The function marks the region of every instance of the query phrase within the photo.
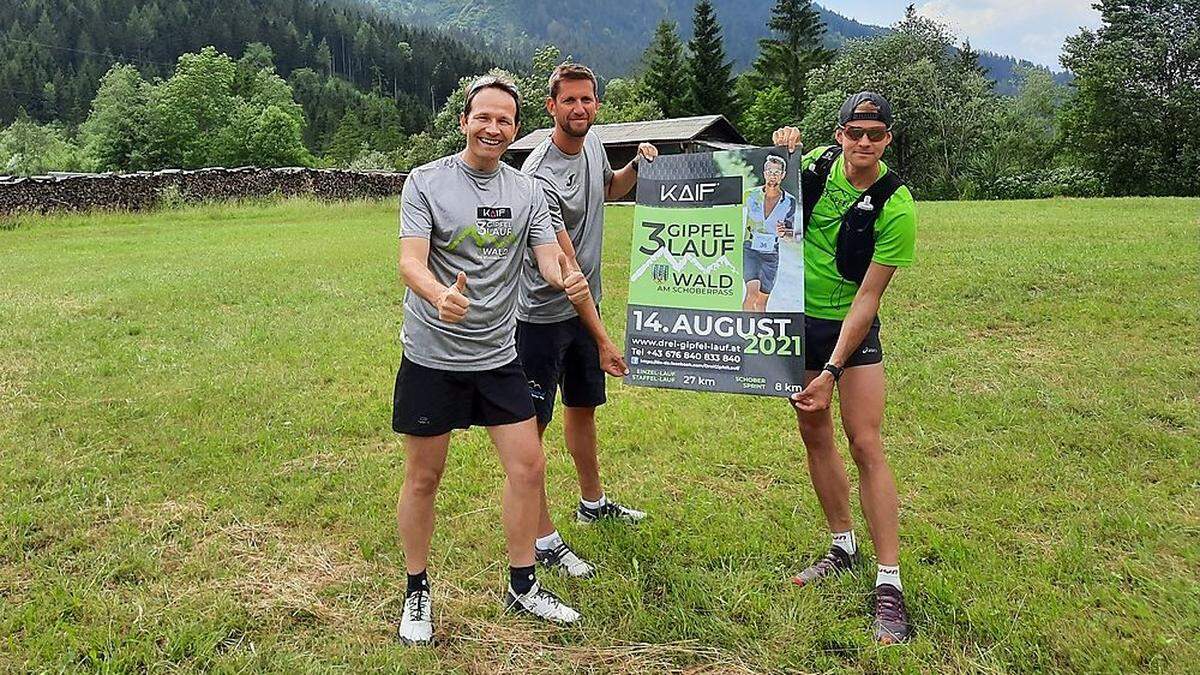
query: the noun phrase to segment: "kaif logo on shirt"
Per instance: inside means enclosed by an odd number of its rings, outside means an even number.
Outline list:
[[[512,220],[512,209],[509,207],[491,207],[479,206],[477,209],[477,219],[482,220]]]
[[[477,206],[477,221],[472,225],[463,228],[448,245],[448,250],[454,251],[467,239],[471,239],[483,257],[505,257],[517,238],[512,222],[512,207]]]

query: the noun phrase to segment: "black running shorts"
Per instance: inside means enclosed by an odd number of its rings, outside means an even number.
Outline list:
[[[568,407],[596,407],[606,402],[606,388],[605,375],[600,367],[598,346],[578,316],[560,322],[541,324],[518,321],[516,336],[517,351],[528,381],[528,388],[540,425],[548,425],[552,418],[557,389],[561,386],[564,405]]]
[[[455,429],[465,429],[471,426],[496,426],[520,422],[532,418],[535,413],[519,358],[499,368],[482,371],[452,371],[430,368],[415,363],[404,357],[397,374],[394,392],[393,429],[398,433],[419,436],[437,436]]]
[[[842,321],[821,319],[805,316],[805,351],[806,371],[820,371],[829,360],[836,346],[842,326]],[[879,363],[883,361],[883,352],[880,340],[880,323],[877,316],[864,339],[851,355],[843,367],[848,368]]]

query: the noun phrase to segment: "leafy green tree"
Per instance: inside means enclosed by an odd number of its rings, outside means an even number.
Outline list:
[[[1069,159],[1100,174],[1109,193],[1120,195],[1148,194],[1200,196],[1200,0],[1098,0],[1102,23],[1096,31],[1085,30],[1067,39],[1061,58],[1062,64],[1075,73],[1076,96],[1064,110],[1063,123]]]
[[[978,172],[983,175],[999,176],[1024,173],[1050,168],[1062,147],[1057,121],[1059,111],[1070,92],[1065,86],[1057,84],[1048,70],[1040,68],[1022,68],[1017,71],[1017,92],[1014,96],[998,99],[992,128],[987,136],[988,148]]]
[[[688,42],[689,54],[687,62],[690,88],[688,98],[688,104],[693,114],[722,114],[731,119],[736,117],[736,102],[734,96],[734,79],[732,73],[732,62],[727,60],[720,27],[710,0],[699,0],[695,6],[693,18],[693,38]]]
[[[759,145],[770,145],[773,131],[783,126],[795,123],[791,106],[791,93],[776,84],[756,89],[751,103],[743,112],[741,119],[741,130],[750,142]]]
[[[237,103],[233,90],[237,67],[230,57],[209,46],[196,53],[185,54],[180,57],[174,75],[158,87],[151,117],[153,159],[161,166],[175,165],[181,168],[197,168],[214,165],[221,152],[215,140],[231,122]]]
[[[233,92],[248,99],[254,92],[253,87],[258,74],[264,69],[269,70],[273,73],[275,69],[275,56],[273,50],[268,46],[259,42],[255,42],[246,46],[242,56],[237,62]]]
[[[606,83],[603,96],[603,103],[597,115],[597,123],[603,124],[652,120],[662,118],[662,111],[650,96],[642,80],[635,78],[614,78]]]
[[[521,125],[522,133],[551,126],[552,121],[545,107],[545,101],[548,95],[548,80],[554,69],[564,60],[558,47],[551,45],[545,45],[534,52],[529,71],[525,76],[517,76],[502,69],[494,69],[491,73],[506,76],[515,81],[522,98]],[[462,96],[466,85],[466,80],[455,90],[461,104]],[[571,61],[569,56],[565,61]]]
[[[336,166],[347,166],[361,153],[363,145],[367,143],[367,137],[361,121],[356,112],[351,111],[346,113],[334,136],[331,144],[325,156],[326,160]]]
[[[801,119],[809,99],[807,82],[810,71],[829,63],[836,53],[824,47],[825,25],[809,0],[778,0],[772,10],[768,26],[776,36],[759,40],[760,53],[754,63],[751,80],[761,87],[779,87],[787,94],[785,104],[792,121]]]
[[[645,87],[650,97],[667,118],[678,117],[687,114],[687,98],[689,89],[687,63],[684,56],[683,45],[678,36],[674,23],[663,20],[658,24],[653,39],[644,56],[646,70],[644,77]]]
[[[838,111],[846,96],[865,89],[879,92],[890,99],[894,110],[894,139],[884,160],[897,169],[920,199],[969,197],[977,189],[981,178],[971,172],[988,146],[980,140],[990,128],[997,102],[991,82],[976,72],[961,67],[957,59],[954,38],[944,24],[916,15],[911,6],[905,18],[894,26],[891,33],[883,37],[849,44],[830,65],[814,70],[808,85],[815,94],[801,123],[806,143],[815,144],[832,142]]]
[[[253,115],[243,148],[244,156],[248,161],[243,163],[261,166],[310,166],[313,162],[313,158],[302,142],[301,123],[294,114],[277,106],[271,105]]]
[[[19,175],[37,175],[52,171],[77,171],[83,169],[83,154],[68,136],[62,125],[55,123],[40,125],[30,119],[27,115],[22,114],[7,128],[0,131],[0,173]]]
[[[94,170],[105,171],[115,170],[126,171],[147,168],[148,132],[147,126],[153,93],[152,88],[142,77],[136,68],[130,65],[115,65],[102,79],[89,116],[81,126],[80,133],[88,163]]]
[[[332,52],[326,38],[322,38],[316,49],[314,57],[316,64],[323,68],[327,77],[331,77],[333,60]]]

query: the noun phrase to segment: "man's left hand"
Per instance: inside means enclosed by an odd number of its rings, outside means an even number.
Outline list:
[[[644,142],[639,144],[637,151],[638,157],[643,158],[649,162],[653,162],[658,157],[659,153],[658,149],[653,144]]]
[[[792,395],[789,400],[799,412],[816,412],[827,410],[830,405],[834,383],[834,377],[827,371],[823,371],[802,390]]]
[[[590,289],[585,276],[577,269],[570,265],[566,255],[561,253],[557,257],[564,290],[573,306],[589,301]]]
[[[606,341],[599,346],[600,366],[609,375],[615,377],[621,377],[629,374],[629,370],[621,353],[611,341]]]

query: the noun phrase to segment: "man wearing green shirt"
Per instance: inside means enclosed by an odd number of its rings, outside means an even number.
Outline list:
[[[828,176],[816,184],[819,195],[804,226],[806,376],[804,390],[792,396],[812,482],[833,536],[829,552],[792,579],[801,587],[855,567],[858,555],[849,502],[850,487],[846,469],[835,442],[833,422],[829,408],[834,387],[838,388],[843,429],[860,476],[860,501],[877,555],[874,634],[881,643],[906,641],[911,632],[899,577],[898,502],[894,479],[884,453],[881,432],[885,401],[885,378],[878,312],[884,292],[898,268],[911,265],[914,256],[916,220],[913,196],[902,184],[879,203],[871,203],[871,194],[889,170],[880,158],[891,141],[892,108],[882,95],[863,91],[848,98],[841,108],[835,138],[840,148],[819,147],[804,155],[801,169],[809,169],[823,157]],[[847,272],[850,247],[839,244],[839,231],[874,219],[865,254],[859,251],[864,275]],[[795,127],[785,127],[776,131],[772,140],[794,152],[801,135]]]

